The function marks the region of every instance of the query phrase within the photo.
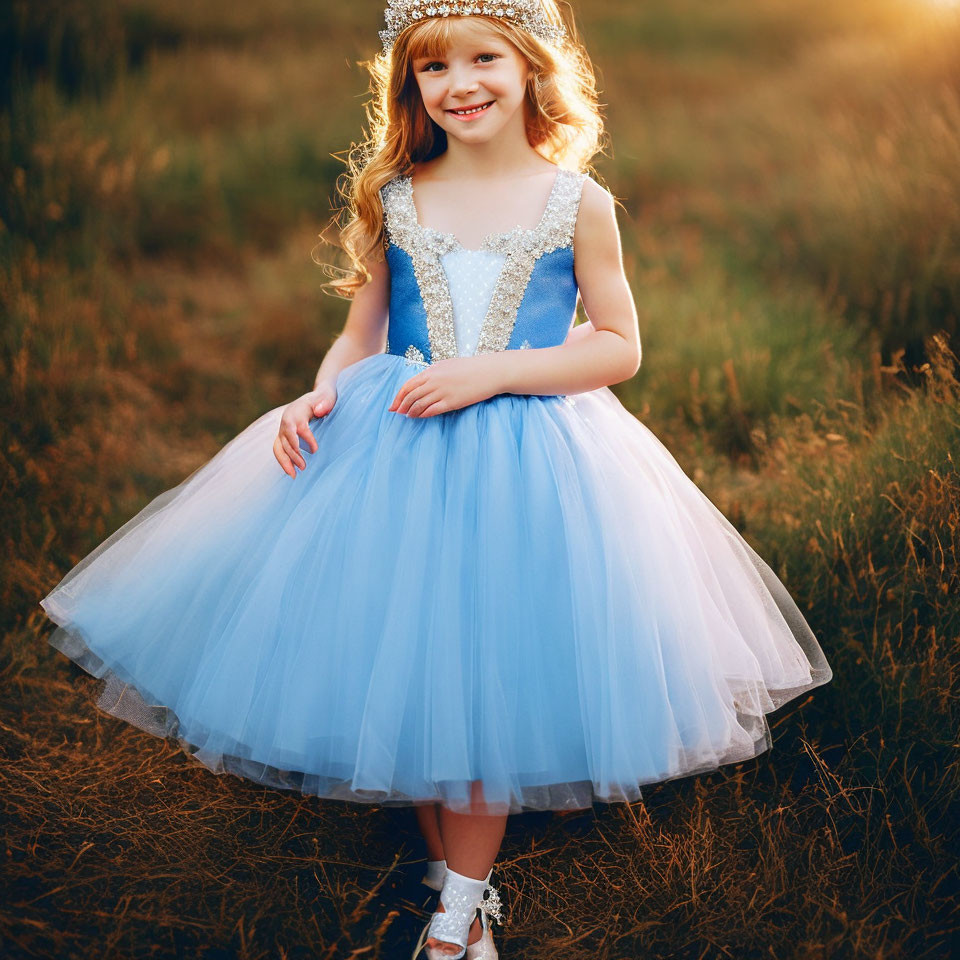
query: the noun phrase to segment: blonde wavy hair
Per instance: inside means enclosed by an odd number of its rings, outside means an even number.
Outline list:
[[[383,258],[386,244],[380,189],[395,176],[412,172],[414,164],[434,157],[446,151],[446,133],[427,115],[411,65],[416,58],[442,56],[451,39],[454,17],[425,19],[404,31],[396,40],[390,53],[382,53],[361,64],[370,72],[372,98],[365,106],[369,130],[365,141],[352,145],[345,155],[346,171],[338,178],[337,191],[342,206],[323,233],[312,257],[334,278],[323,285],[327,293],[350,298],[371,278],[364,263]],[[561,47],[551,47],[513,23],[494,17],[484,17],[491,27],[513,44],[529,63],[534,74],[526,86],[524,109],[528,142],[544,157],[559,166],[580,171],[590,170],[593,157],[603,149],[605,135],[593,65],[577,34],[569,5],[551,0],[540,0],[546,18],[564,25],[567,36]],[[346,269],[325,263],[316,255],[330,228],[340,228],[336,243],[346,254],[351,265]]]

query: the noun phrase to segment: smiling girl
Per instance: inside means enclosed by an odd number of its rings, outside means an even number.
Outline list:
[[[370,64],[374,95],[370,141],[353,153],[345,191],[348,214],[339,238],[350,265],[331,287],[352,300],[342,332],[323,358],[311,392],[260,417],[180,485],[157,498],[74,568],[41,603],[58,625],[49,641],[104,682],[100,708],[178,743],[210,769],[317,796],[415,807],[429,859],[425,883],[441,894],[413,955],[496,958],[489,918],[501,919],[499,893],[489,884],[509,814],[530,810],[568,811],[640,798],[640,786],[752,758],[770,746],[767,713],[830,678],[830,669],[804,618],[778,578],[682,470],[650,430],[624,409],[608,386],[635,376],[642,360],[637,315],[624,271],[613,197],[586,172],[603,130],[589,58],[553,0],[524,0],[505,5],[394,0],[387,10],[383,52]],[[573,326],[579,300],[589,320]]]

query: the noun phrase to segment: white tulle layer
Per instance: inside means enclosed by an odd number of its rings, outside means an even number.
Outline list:
[[[386,805],[440,801],[465,810],[477,780],[490,810],[570,809],[639,798],[641,785],[748,759],[770,746],[766,713],[830,678],[830,670],[808,625],[780,581],[676,463],[663,444],[605,388],[569,397],[503,395],[436,417],[410,418],[387,410],[401,384],[420,369],[391,354],[377,354],[342,371],[334,411],[310,425],[320,448],[294,480],[283,473],[271,451],[283,408],[266,412],[181,484],[158,497],[70,571],[41,604],[58,626],[49,642],[103,682],[100,708],[158,736],[170,736],[211,770],[320,796]]]

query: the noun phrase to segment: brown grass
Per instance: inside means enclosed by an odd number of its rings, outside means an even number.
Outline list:
[[[773,717],[773,753],[714,774],[647,788],[644,801],[571,815],[527,814],[511,819],[495,875],[509,924],[496,932],[504,960],[675,958],[944,959],[957,932],[960,624],[960,404],[955,339],[960,268],[955,252],[960,154],[955,43],[960,23],[919,15],[918,0],[740,0],[637,4],[602,0],[578,6],[609,95],[614,152],[602,169],[627,205],[621,217],[627,263],[640,309],[645,366],[617,391],[784,579],[826,649],[835,681]],[[0,108],[0,477],[5,505],[0,520],[0,737],[5,863],[0,885],[0,938],[4,957],[407,958],[435,896],[419,883],[424,856],[412,812],[321,801],[211,774],[172,746],[95,711],[95,682],[45,643],[50,626],[37,602],[71,566],[154,496],[179,481],[258,415],[304,389],[342,319],[341,304],[322,298],[310,256],[339,164],[328,155],[356,136],[362,80],[350,62],[368,51],[376,0],[324,14],[314,1],[36,1],[30,30],[47,39],[66,23],[75,33],[74,65],[52,46],[32,65],[22,97]],[[128,70],[110,44],[127,43]]]

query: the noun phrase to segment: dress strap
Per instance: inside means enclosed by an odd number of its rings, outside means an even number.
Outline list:
[[[412,254],[417,246],[419,227],[409,185],[409,178],[398,174],[380,188],[380,194],[384,209],[384,223],[387,239],[398,247]]]
[[[549,201],[541,226],[541,236],[538,245],[538,254],[545,253],[572,245],[578,214],[583,182],[588,178],[586,173],[561,169],[558,173],[558,179]]]

